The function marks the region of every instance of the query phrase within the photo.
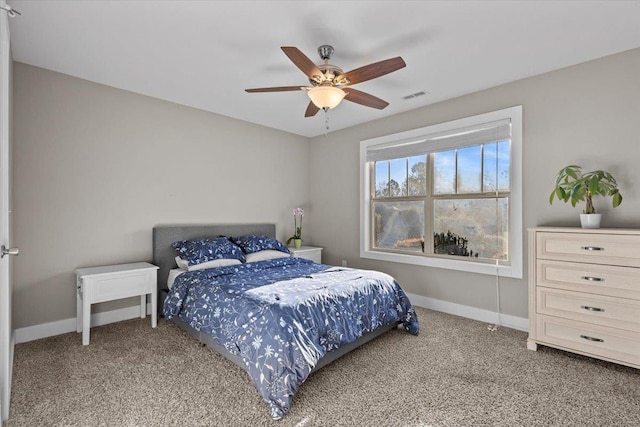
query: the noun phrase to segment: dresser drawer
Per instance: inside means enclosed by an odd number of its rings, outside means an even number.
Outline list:
[[[598,265],[594,264],[583,264],[571,262],[544,260],[536,260],[537,274],[537,286],[562,289],[611,296],[640,300],[640,269],[636,268]]]
[[[568,291],[542,287],[538,287],[536,297],[537,305],[536,310],[538,314],[544,314],[584,322],[632,331],[640,331],[640,301],[634,300]]]
[[[632,332],[553,317],[538,314],[536,321],[538,334],[537,341],[543,344],[550,344],[554,346],[613,361],[622,362],[636,367],[640,366],[640,334]]]
[[[603,234],[538,232],[536,245],[538,258],[546,259],[626,266],[640,267],[640,235]]]
[[[118,274],[84,278],[85,284],[85,288],[90,285],[90,303],[96,303],[135,296],[152,292],[152,287],[156,285],[153,277],[156,273],[154,269],[153,271],[143,271],[123,273]]]

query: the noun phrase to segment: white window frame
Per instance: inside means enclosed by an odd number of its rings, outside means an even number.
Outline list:
[[[370,259],[410,264],[516,278],[523,278],[523,232],[522,207],[522,105],[451,121],[408,131],[360,141],[360,257]],[[367,162],[367,150],[379,147],[398,145],[423,140],[426,136],[501,120],[511,119],[511,160],[510,167],[511,189],[509,219],[509,265],[475,262],[466,260],[379,251],[371,249],[371,182],[373,178],[369,162]]]

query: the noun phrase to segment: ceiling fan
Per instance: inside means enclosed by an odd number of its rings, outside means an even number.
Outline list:
[[[250,93],[306,90],[311,100],[305,112],[305,117],[312,117],[321,109],[326,111],[337,106],[342,99],[366,106],[378,109],[384,109],[389,103],[370,94],[351,88],[353,84],[364,82],[390,73],[407,66],[401,56],[373,63],[344,73],[342,69],[328,62],[334,51],[333,46],[323,45],[318,48],[318,52],[324,63],[316,66],[313,62],[296,47],[280,47],[289,58],[308,78],[312,86],[292,86],[246,89]]]

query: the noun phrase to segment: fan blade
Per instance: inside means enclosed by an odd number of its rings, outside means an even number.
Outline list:
[[[249,93],[264,92],[271,92],[290,91],[303,90],[304,88],[300,86],[288,86],[284,87],[273,87],[263,88],[245,89],[245,91]]]
[[[324,75],[312,61],[298,49],[295,47],[280,47],[284,52],[295,65],[308,77],[315,80],[313,76],[317,76],[322,79]]]
[[[307,108],[305,113],[305,117],[311,117],[316,115],[319,110],[319,108],[312,102],[310,102]]]
[[[382,110],[389,105],[389,103],[381,99],[367,93],[360,91],[354,89],[350,87],[347,87],[343,89],[346,93],[345,100],[349,101],[366,106]]]
[[[345,73],[337,77],[333,80],[338,81],[345,78],[349,80],[348,86],[354,84],[370,80],[387,74],[393,72],[406,66],[406,64],[400,56],[364,66]]]

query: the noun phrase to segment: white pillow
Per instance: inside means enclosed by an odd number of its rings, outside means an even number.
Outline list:
[[[184,260],[178,256],[176,256],[175,259],[175,261],[179,269],[187,271],[188,269],[188,262],[185,260]]]
[[[182,259],[178,255],[175,260],[179,268],[183,270],[189,271],[193,271],[217,267],[221,267],[233,265],[237,265],[242,263],[239,259],[219,259],[213,260],[199,264],[189,266],[187,261]]]
[[[292,255],[276,250],[263,250],[258,252],[247,254],[245,255],[246,259],[246,262],[253,262],[274,259],[288,257]]]

